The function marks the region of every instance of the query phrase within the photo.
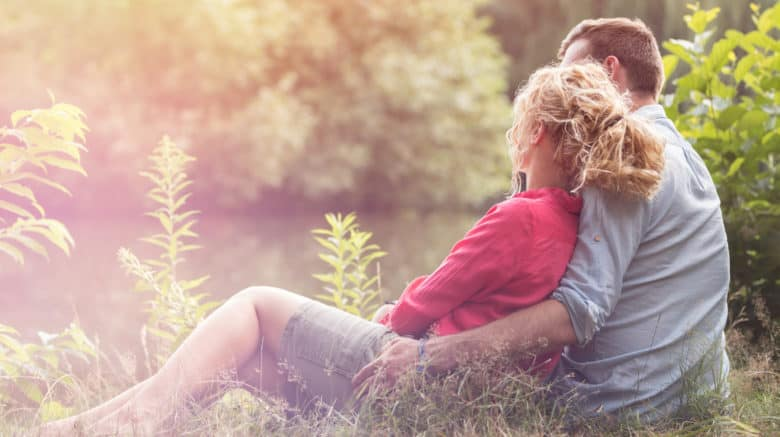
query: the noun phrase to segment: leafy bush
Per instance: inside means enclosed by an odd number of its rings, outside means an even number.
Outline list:
[[[319,254],[319,258],[329,265],[334,270],[330,273],[312,275],[317,279],[324,283],[327,294],[317,294],[317,298],[340,309],[365,318],[370,318],[379,305],[379,298],[381,290],[379,267],[377,262],[377,273],[373,276],[368,271],[373,262],[387,255],[375,244],[367,244],[373,234],[359,229],[355,214],[351,213],[344,217],[340,214],[326,214],[325,218],[331,229],[316,229],[312,231],[316,236],[315,240],[329,252]]]
[[[147,369],[150,374],[158,369],[205,316],[221,302],[215,301],[204,301],[208,293],[192,293],[208,279],[208,275],[188,280],[180,279],[177,273],[177,266],[184,262],[183,254],[201,248],[191,241],[199,236],[191,229],[197,221],[193,218],[199,211],[184,209],[190,194],[184,192],[193,182],[186,177],[185,166],[195,160],[165,136],[151,155],[152,169],[141,173],[155,185],[146,195],[159,206],[147,215],[157,219],[163,231],[141,240],[160,250],[159,257],[141,261],[127,249],[120,249],[118,257],[127,272],[137,277],[136,292],[154,292],[153,298],[148,301],[149,318],[144,327],[144,344],[153,351],[153,358],[147,357]],[[151,344],[146,342],[146,334],[151,334],[154,340]]]
[[[83,121],[84,115],[80,109],[69,104],[53,102],[51,108],[15,111],[11,114],[11,127],[0,127],[0,193],[4,194],[0,201],[0,252],[20,263],[24,262],[24,250],[29,250],[48,258],[48,250],[40,241],[48,241],[68,255],[74,242],[66,227],[59,221],[45,216],[45,212],[31,186],[36,184],[49,187],[69,195],[69,190],[49,176],[49,171],[56,168],[87,175],[81,165],[81,152],[87,151],[83,143],[87,128]],[[38,333],[41,343],[26,343],[20,340],[18,330],[0,323],[0,410],[30,404],[38,406],[42,417],[55,417],[67,413],[65,407],[52,399],[52,391],[59,387],[72,387],[75,381],[69,376],[74,357],[83,363],[90,363],[97,358],[97,349],[75,322],[58,334]]]
[[[662,46],[671,53],[663,58],[668,78],[680,63],[685,67],[682,74],[673,81],[676,89],[662,98],[683,137],[690,140],[706,162],[720,195],[731,255],[731,313],[744,315],[752,327],[771,338],[780,333],[780,243],[780,184],[778,166],[780,154],[780,47],[780,3],[762,11],[755,5],[751,5],[755,30],[745,33],[728,29],[724,36],[711,42],[716,30],[711,24],[719,14],[719,8],[703,10],[691,5],[691,13],[684,18],[693,35],[693,40],[668,39]],[[772,319],[761,315],[767,307]]]
[[[87,175],[81,165],[81,152],[86,151],[83,141],[87,128],[83,121],[84,115],[79,108],[65,103],[53,103],[49,109],[20,110],[11,114],[11,127],[0,127],[0,193],[4,193],[0,201],[0,253],[10,256],[19,263],[24,263],[23,249],[27,249],[48,258],[48,250],[38,240],[47,240],[68,255],[74,242],[66,227],[59,221],[45,217],[45,210],[38,201],[31,184],[46,186],[70,195],[68,189],[51,179],[48,172],[56,168]]]

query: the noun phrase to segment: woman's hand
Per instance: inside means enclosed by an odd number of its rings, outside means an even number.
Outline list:
[[[395,307],[394,306],[393,304],[384,304],[377,309],[371,320],[373,322],[379,323],[380,320]]]
[[[352,379],[354,393],[365,393],[370,388],[391,389],[402,374],[408,371],[412,371],[418,362],[418,341],[414,339],[405,337],[398,337],[387,343],[376,359],[361,369]]]

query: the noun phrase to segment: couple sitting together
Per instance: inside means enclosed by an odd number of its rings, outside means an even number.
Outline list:
[[[152,431],[177,407],[190,400],[204,399],[218,389],[212,382],[231,370],[247,387],[281,396],[298,405],[317,400],[343,407],[363,386],[391,387],[403,372],[418,370],[435,375],[454,369],[462,356],[499,353],[537,357],[517,362],[518,371],[529,371],[551,384],[552,392],[573,395],[577,411],[584,416],[630,414],[650,422],[675,412],[695,391],[728,394],[725,382],[729,367],[724,338],[730,261],[717,191],[701,158],[676,130],[657,101],[664,80],[661,56],[653,35],[640,20],[616,19],[586,20],[573,28],[560,47],[560,63],[535,71],[514,100],[514,122],[507,134],[514,173],[524,172],[525,182],[511,197],[493,206],[453,248],[436,272],[411,282],[395,304],[373,323],[277,287],[252,287],[237,293],[199,325],[156,374],[109,401],[77,416],[47,425],[43,432],[68,434],[78,422],[91,434],[128,429]]]

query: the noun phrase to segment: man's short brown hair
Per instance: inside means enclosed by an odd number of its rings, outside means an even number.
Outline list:
[[[610,55],[615,56],[626,70],[632,91],[648,92],[657,97],[661,90],[664,80],[663,62],[656,40],[650,29],[640,19],[616,18],[586,19],[574,27],[562,42],[558,54],[559,58],[563,58],[568,47],[576,40],[582,39],[589,42],[589,56],[600,62]]]

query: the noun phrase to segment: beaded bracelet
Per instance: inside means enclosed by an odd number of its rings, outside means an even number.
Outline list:
[[[416,368],[417,373],[421,374],[425,372],[426,362],[425,364],[426,359],[425,352],[425,345],[428,339],[426,338],[421,338],[418,343],[418,362]]]

